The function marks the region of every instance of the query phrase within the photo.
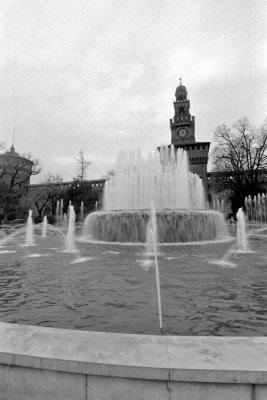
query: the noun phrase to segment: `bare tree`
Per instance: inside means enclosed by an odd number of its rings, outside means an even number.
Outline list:
[[[81,150],[78,157],[75,157],[75,159],[78,164],[78,170],[77,179],[82,181],[85,179],[87,171],[88,168],[91,163],[88,159],[87,161],[84,155],[84,152]]]
[[[35,175],[39,173],[41,169],[38,160],[31,160],[31,155],[28,154],[20,156],[20,155],[14,152],[14,148],[11,148],[11,151],[3,155],[3,164],[1,165],[0,176],[1,182],[5,188],[5,200],[3,205],[4,215],[4,220],[7,221],[8,219],[9,210],[13,202],[18,200],[23,191],[24,187],[29,181],[31,176]]]
[[[52,183],[48,183],[46,184],[37,185],[32,187],[25,197],[26,201],[31,204],[35,206],[38,213],[39,219],[42,220],[44,211],[47,206],[53,213],[56,207],[57,202],[63,197],[66,190],[58,184]]]
[[[115,176],[115,172],[112,168],[111,170],[107,170],[105,175],[103,175],[103,178],[109,180]]]
[[[267,180],[267,124],[266,122],[258,129],[252,126],[248,119],[244,118],[239,120],[230,128],[224,124],[217,127],[215,131],[214,140],[214,147],[211,156],[213,164],[212,185],[213,190],[219,193],[228,190],[233,198],[239,198],[241,206],[245,196],[249,195],[253,195],[266,190]]]

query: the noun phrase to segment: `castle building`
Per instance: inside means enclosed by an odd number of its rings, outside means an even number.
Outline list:
[[[196,142],[195,137],[195,117],[190,115],[190,102],[187,96],[187,92],[186,88],[182,83],[180,77],[180,83],[175,92],[174,111],[174,117],[170,119],[171,139],[171,143],[175,149],[181,148],[187,151],[188,155],[189,165],[190,172],[198,174],[202,179],[206,194],[208,193],[207,171],[208,155],[210,144],[210,142]]]
[[[13,181],[13,185],[17,186],[17,189],[23,190],[25,186],[30,184],[30,178],[32,170],[34,163],[33,161],[23,156],[16,152],[13,143],[10,150],[5,153],[0,154],[0,180],[9,184],[11,179]]]
[[[55,214],[56,207],[57,201],[61,201],[61,196],[70,189],[74,190],[79,188],[82,184],[84,193],[90,190],[96,195],[97,201],[97,206],[101,208],[102,202],[103,192],[105,184],[106,178],[100,178],[102,179],[86,180],[80,180],[53,182],[48,182],[35,184],[31,184],[26,187],[26,191],[30,196],[32,200],[31,208],[33,212],[34,217],[36,217],[40,214],[37,208],[37,202],[35,201],[35,197],[42,196],[42,193],[47,200],[42,210],[42,217],[46,215],[48,216]],[[53,194],[51,197],[49,194],[49,192]]]
[[[9,219],[14,219],[17,214],[19,208],[17,204],[25,189],[25,186],[29,184],[34,162],[16,152],[12,143],[10,150],[0,155],[0,183],[1,187],[0,204],[0,221],[3,217],[6,223]]]

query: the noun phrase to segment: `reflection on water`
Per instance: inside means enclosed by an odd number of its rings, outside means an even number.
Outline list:
[[[86,330],[133,333],[159,334],[158,322],[155,272],[153,265],[144,270],[140,261],[144,250],[143,246],[125,246],[78,243],[80,255],[69,254],[54,250],[61,248],[55,238],[36,238],[37,248],[18,248],[16,253],[0,253],[0,321]],[[164,333],[169,334],[188,335],[263,336],[267,335],[267,318],[266,314],[267,294],[267,261],[266,238],[251,238],[251,247],[254,252],[247,254],[235,254],[229,261],[236,266],[229,269],[219,263],[232,243],[221,243],[197,246],[165,246],[159,250],[159,261]]]

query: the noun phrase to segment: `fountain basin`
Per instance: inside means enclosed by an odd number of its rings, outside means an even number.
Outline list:
[[[74,331],[51,328],[0,323],[0,386],[1,398],[9,400],[24,398],[28,400],[55,399],[73,400],[88,399],[93,400],[116,399],[120,400],[140,399],[144,400],[187,399],[221,400],[225,399],[260,400],[266,399],[267,393],[266,356],[267,338],[210,337],[137,335],[128,335],[124,334]]]
[[[216,239],[220,236],[228,236],[227,228],[223,216],[220,212],[211,210],[182,210],[165,209],[161,210],[156,210],[158,233],[158,243],[188,242],[203,241]],[[85,223],[85,235],[88,235],[92,240],[108,242],[123,242],[142,243],[146,242],[146,230],[150,214],[150,210],[145,209],[141,210],[131,210],[103,211],[95,212],[87,216]]]

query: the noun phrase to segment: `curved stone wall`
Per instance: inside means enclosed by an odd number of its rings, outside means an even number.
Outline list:
[[[156,211],[158,232],[158,243],[190,242],[212,240],[223,234],[227,234],[227,229],[222,214],[217,211],[207,210],[173,210],[165,209]],[[105,211],[95,212],[89,215],[85,221],[85,225],[87,233],[93,240],[109,242],[130,242],[134,243],[139,242],[144,243],[146,240],[146,230],[150,214],[150,210],[123,210],[121,211]]]
[[[137,335],[76,331],[42,327],[0,323],[0,388],[1,400],[47,400],[102,400],[106,399],[127,400],[135,399],[145,400],[267,400],[267,338],[235,337],[190,337]]]

